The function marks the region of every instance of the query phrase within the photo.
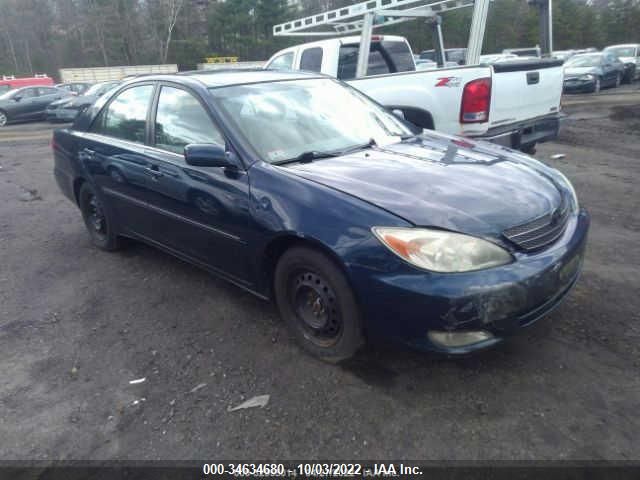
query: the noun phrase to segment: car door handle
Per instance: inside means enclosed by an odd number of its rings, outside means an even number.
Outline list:
[[[87,148],[85,148],[81,150],[81,153],[87,158],[93,158],[95,155],[95,151],[91,149]]]
[[[156,165],[152,165],[152,166],[145,169],[145,170],[153,179],[157,179],[165,175],[160,171],[158,166]]]

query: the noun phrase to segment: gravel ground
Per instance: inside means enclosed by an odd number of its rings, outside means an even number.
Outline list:
[[[77,209],[59,193],[52,176],[52,159],[48,145],[51,127],[45,124],[15,125],[0,130],[0,459],[523,459],[640,459],[640,294],[640,194],[640,87],[636,85],[594,95],[572,95],[563,101],[567,117],[559,142],[541,145],[536,156],[556,166],[573,180],[583,205],[593,214],[593,225],[583,276],[565,303],[544,321],[495,350],[459,360],[395,349],[366,351],[347,364],[328,366],[302,353],[288,335],[273,306],[157,250],[135,243],[116,255],[92,249]],[[270,394],[267,407],[229,412],[228,408],[254,396]],[[552,154],[565,154],[564,159],[550,160]]]

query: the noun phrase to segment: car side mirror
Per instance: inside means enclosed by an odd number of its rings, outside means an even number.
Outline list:
[[[230,154],[226,151],[225,147],[217,144],[188,144],[184,149],[185,162],[189,165],[207,167],[234,167],[238,166],[232,161]]]

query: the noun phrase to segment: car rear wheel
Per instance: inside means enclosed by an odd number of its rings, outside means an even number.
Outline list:
[[[0,127],[5,127],[8,122],[8,117],[6,113],[4,111],[0,110]]]
[[[595,81],[593,91],[595,93],[599,93],[601,89],[601,80],[598,76]]]
[[[320,359],[333,363],[352,357],[365,341],[362,329],[361,314],[352,290],[340,268],[329,257],[318,251],[307,247],[294,247],[283,254],[276,268],[274,283],[275,296],[280,313],[297,340],[304,349]]]
[[[79,194],[79,204],[86,227],[90,235],[93,244],[100,249],[107,251],[114,251],[120,248],[120,239],[115,233],[106,210],[90,184],[84,183],[81,188]]]
[[[615,86],[616,88],[621,86],[622,81],[622,76],[619,72],[616,77]]]

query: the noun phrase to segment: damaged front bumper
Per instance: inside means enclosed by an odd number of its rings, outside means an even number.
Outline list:
[[[465,354],[493,346],[519,330],[532,324],[558,306],[575,284],[581,270],[590,222],[588,212],[582,211],[571,218],[563,236],[550,248],[534,254],[516,253],[512,264],[481,271],[457,274],[443,274],[420,272],[408,266],[406,270],[355,276],[360,279],[356,286],[365,313],[367,332],[372,340],[383,338],[387,340],[391,338],[419,349],[443,352],[449,354]],[[451,347],[436,339],[445,337],[433,333],[464,332],[463,337],[474,338],[468,333],[476,333],[480,341],[461,345],[453,341]],[[486,332],[482,336],[476,332]]]

